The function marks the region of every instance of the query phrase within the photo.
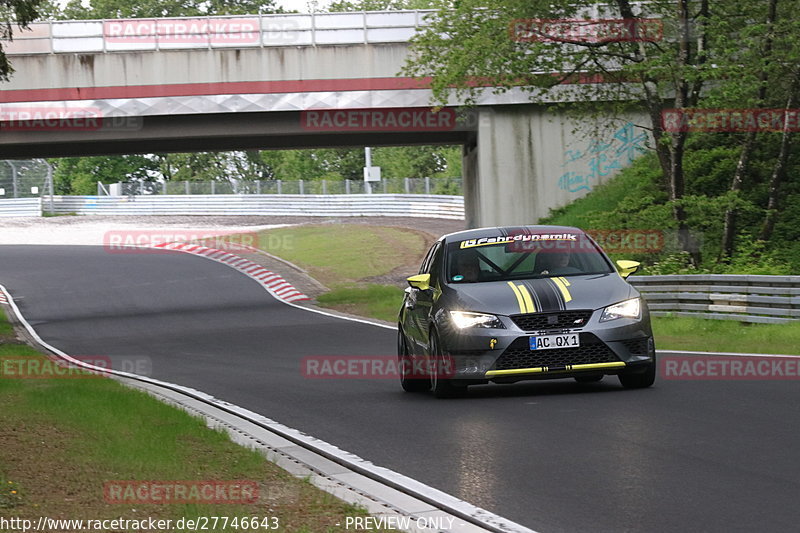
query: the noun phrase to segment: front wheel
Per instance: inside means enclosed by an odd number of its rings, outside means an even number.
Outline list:
[[[644,372],[632,373],[622,373],[618,376],[621,384],[624,388],[631,389],[646,388],[651,386],[655,382],[656,374],[656,362],[654,357],[652,362],[649,364]]]
[[[430,386],[436,398],[451,398],[460,396],[466,393],[467,386],[463,385],[456,385],[449,377],[454,371],[452,365],[452,361],[445,357],[440,345],[438,335],[432,330],[430,340],[430,358],[431,364],[428,365],[430,373]]]
[[[416,375],[413,370],[413,358],[409,355],[404,335],[398,327],[398,358],[400,369],[400,380],[402,388],[407,392],[424,392],[430,389],[431,384],[429,380]]]

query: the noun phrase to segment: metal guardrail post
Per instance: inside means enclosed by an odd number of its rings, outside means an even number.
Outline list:
[[[49,212],[51,215],[54,214],[54,192],[53,173],[53,169],[51,165],[45,161],[45,163],[47,166],[47,177],[49,192]]]
[[[262,6],[259,6],[258,22],[259,26],[259,44],[262,49],[265,45],[264,44],[263,19]]]
[[[279,178],[277,181],[277,194],[282,194],[282,182]]]
[[[298,184],[299,190],[299,194],[304,194],[304,180],[300,179]]]
[[[10,166],[12,173],[12,193],[14,198],[18,197],[17,196],[17,190],[16,171],[14,166],[11,161],[7,160],[4,161]]]
[[[311,14],[311,43],[313,47],[316,47],[316,28],[315,13],[312,9]]]
[[[351,193],[350,180],[351,179],[346,179],[345,182],[345,194],[349,194]]]
[[[425,194],[430,194],[430,177],[426,176],[424,179],[425,187]]]
[[[184,184],[185,190],[185,194],[188,195],[190,194],[190,190],[189,181],[185,179]]]
[[[410,179],[408,178],[404,178],[404,189],[406,194],[410,194]]]
[[[322,181],[322,193],[323,195],[327,195],[327,181],[328,180],[324,179]]]
[[[261,182],[260,180],[256,180],[256,194],[261,194]]]
[[[166,179],[163,183],[163,194],[168,194],[168,183]]]
[[[213,196],[216,192],[215,180],[214,182],[212,179],[211,184],[211,193]]]
[[[387,192],[387,180],[381,180],[382,182],[382,190],[385,195]]]

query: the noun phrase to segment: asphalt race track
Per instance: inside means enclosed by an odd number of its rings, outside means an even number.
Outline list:
[[[800,384],[796,381],[658,381],[652,389],[625,392],[615,378],[591,385],[579,385],[570,380],[472,388],[468,398],[449,400],[403,393],[395,380],[306,379],[300,371],[303,356],[394,355],[396,339],[394,331],[296,309],[275,300],[255,282],[224,265],[186,254],[111,254],[98,246],[1,246],[0,278],[28,320],[46,341],[73,355],[149,358],[153,377],[196,388],[257,412],[544,533],[564,531],[796,531],[800,522]]]

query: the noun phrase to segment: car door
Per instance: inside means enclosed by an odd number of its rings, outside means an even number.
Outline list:
[[[428,345],[430,316],[438,282],[439,274],[437,270],[441,264],[441,259],[443,247],[440,241],[432,246],[421,266],[418,274],[431,274],[430,288],[425,290],[412,287],[407,288],[404,302],[407,328],[406,333],[413,346],[408,347],[417,355],[423,355]]]

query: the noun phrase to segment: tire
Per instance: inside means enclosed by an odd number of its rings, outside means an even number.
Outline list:
[[[622,386],[627,389],[637,389],[651,387],[655,381],[656,375],[656,362],[654,356],[653,362],[649,364],[647,368],[644,372],[634,373],[622,373],[618,376]]]
[[[438,334],[433,330],[430,335],[430,341],[431,347],[429,356],[432,363],[429,367],[430,369],[430,386],[436,398],[452,398],[461,396],[465,394],[467,389],[466,385],[455,385],[452,380],[446,378],[442,378],[440,370],[446,368],[444,358],[439,341]]]
[[[599,375],[593,375],[575,376],[574,378],[576,382],[581,383],[593,383],[601,381],[605,376],[601,374]]]
[[[406,345],[404,335],[399,327],[398,329],[398,358],[400,369],[400,382],[404,391],[409,392],[424,392],[430,389],[431,384],[429,379],[422,379],[418,377],[409,377],[408,371],[411,367],[413,361],[409,354]]]

